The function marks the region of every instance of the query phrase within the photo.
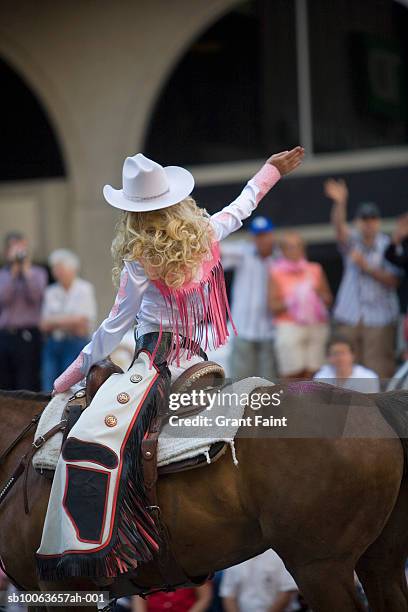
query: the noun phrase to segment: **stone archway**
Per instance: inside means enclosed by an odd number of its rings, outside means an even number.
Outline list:
[[[2,126],[2,146],[0,170],[0,182],[36,179],[46,179],[66,176],[65,165],[59,140],[53,125],[45,108],[32,89],[16,71],[0,58],[0,79],[2,86],[2,115],[0,119]]]

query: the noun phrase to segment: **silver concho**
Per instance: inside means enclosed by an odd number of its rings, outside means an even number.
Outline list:
[[[104,420],[106,425],[109,427],[115,427],[117,424],[117,420],[116,416],[112,415],[107,415]]]
[[[122,404],[126,403],[130,400],[130,396],[129,394],[125,392],[122,392],[117,395],[117,401]]]
[[[133,374],[132,376],[131,374],[130,381],[133,383],[138,383],[142,381],[143,377],[139,374]]]

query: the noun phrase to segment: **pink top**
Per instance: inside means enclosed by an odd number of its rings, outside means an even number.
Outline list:
[[[91,340],[80,353],[76,359],[54,383],[54,387],[57,392],[64,392],[84,378],[93,364],[106,357],[117,347],[127,330],[132,327],[137,316],[139,334],[161,329],[188,335],[193,341],[202,339],[207,343],[207,331],[198,315],[204,312],[205,317],[211,325],[214,346],[224,343],[228,335],[226,317],[229,309],[224,284],[222,267],[219,258],[218,242],[243,226],[243,220],[249,217],[260,201],[279,179],[281,175],[275,166],[266,163],[260,170],[246,185],[241,193],[234,201],[219,212],[211,216],[210,221],[215,238],[211,260],[211,268],[203,261],[202,277],[179,290],[171,292],[160,283],[151,281],[146,275],[140,261],[124,261],[118,292],[113,306],[108,316],[94,333]]]
[[[277,323],[288,321],[306,325],[316,323],[328,321],[328,311],[322,299],[318,294],[317,290],[321,284],[323,271],[321,265],[302,259],[296,262],[282,257],[271,266],[271,279],[276,285],[278,294],[287,307],[285,311],[274,316]]]

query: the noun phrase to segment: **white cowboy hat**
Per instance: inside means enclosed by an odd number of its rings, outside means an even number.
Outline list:
[[[139,212],[157,210],[177,204],[191,193],[194,187],[194,179],[191,173],[182,167],[174,166],[163,167],[159,164],[139,153],[132,157],[127,157],[123,166],[123,189],[115,189],[109,185],[104,185],[103,194],[106,200],[110,205],[123,210]]]

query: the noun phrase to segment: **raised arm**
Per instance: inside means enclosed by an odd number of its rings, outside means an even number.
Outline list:
[[[211,217],[211,223],[218,241],[223,239],[233,232],[242,227],[242,221],[250,216],[253,211],[261,200],[283,175],[292,171],[301,164],[304,154],[304,149],[299,146],[289,151],[287,151],[271,156],[253,178],[249,180],[240,195],[233,202]]]
[[[105,358],[117,347],[127,330],[131,327],[140,307],[143,296],[148,284],[148,280],[141,265],[137,262],[125,262],[121,275],[119,287],[114,304],[108,316],[94,333],[90,342],[84,347],[75,360],[54,382],[54,388],[56,392],[65,392],[73,385],[79,382],[86,375],[93,364],[100,360]]]
[[[331,221],[335,229],[337,242],[344,244],[348,241],[349,235],[349,229],[347,223],[347,214],[348,192],[347,185],[343,179],[336,180],[334,179],[329,179],[324,182],[324,192],[327,197],[331,199],[333,203],[331,213]]]

